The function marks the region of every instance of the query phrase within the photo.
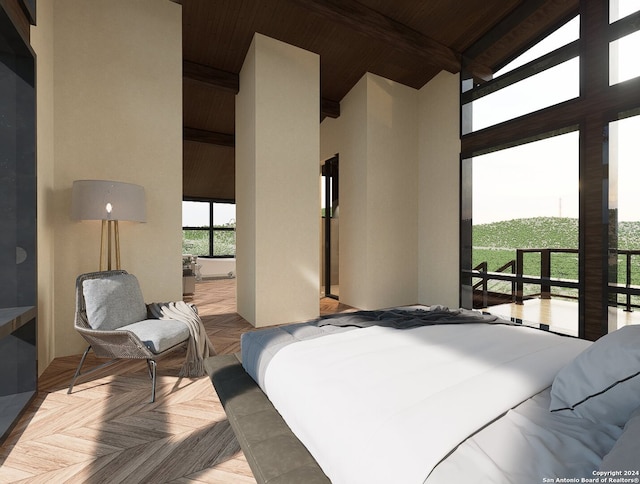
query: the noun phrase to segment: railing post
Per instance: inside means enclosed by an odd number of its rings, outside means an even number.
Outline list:
[[[516,286],[516,282],[512,280],[511,284],[512,298],[512,302],[516,302],[516,292],[517,294]],[[510,265],[512,274],[515,274],[516,270],[515,269],[515,261],[511,261]]]
[[[521,279],[523,275],[523,251],[520,249],[516,249],[516,275],[517,279],[516,284],[516,295],[515,302],[519,305],[523,305],[523,283]]]
[[[483,307],[486,308],[488,307],[488,281],[486,277],[486,275],[483,279]]]
[[[485,260],[482,264],[482,266],[481,270],[485,273],[483,276],[482,283],[483,297],[482,304],[484,308],[488,307],[488,281],[486,273],[488,272],[488,264]]]
[[[627,251],[626,256],[626,288],[629,289],[631,285],[631,253]],[[626,298],[626,306],[625,311],[630,312],[632,311],[631,304],[631,294],[627,291]]]
[[[473,270],[477,270],[484,273],[481,277],[481,282],[476,284],[472,286],[473,292],[480,284],[482,287],[482,304],[484,308],[488,307],[488,277],[486,273],[488,272],[488,264],[485,260],[473,268]]]
[[[540,251],[541,263],[541,278],[545,278],[549,279],[551,275],[551,249],[543,249]],[[546,283],[541,283],[540,287],[541,293],[541,299],[551,299],[551,287],[549,283]]]

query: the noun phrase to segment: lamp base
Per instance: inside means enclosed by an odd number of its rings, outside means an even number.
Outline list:
[[[100,271],[105,271],[105,237],[107,242],[106,265],[107,266],[106,270],[112,270],[112,238],[115,246],[115,269],[121,269],[120,256],[119,231],[118,221],[116,220],[102,220],[100,255]]]

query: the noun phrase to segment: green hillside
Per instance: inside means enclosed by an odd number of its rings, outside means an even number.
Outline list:
[[[518,219],[473,226],[473,247],[512,248],[578,248],[578,219],[551,217],[537,217],[539,218]]]
[[[516,248],[578,248],[579,241],[578,220],[573,218],[549,217],[536,217],[538,218],[517,219],[473,226],[473,268],[485,260],[488,264],[488,271],[495,271],[503,265],[516,258]],[[552,254],[552,277],[578,280],[578,254]],[[618,241],[620,249],[640,249],[640,222],[621,222],[619,226]],[[528,275],[540,276],[540,256],[537,252],[524,255],[524,273]],[[640,284],[640,256],[633,256],[632,273],[634,284]],[[619,282],[624,282],[626,277],[625,258],[619,256]]]

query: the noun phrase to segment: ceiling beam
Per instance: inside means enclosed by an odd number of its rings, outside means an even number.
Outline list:
[[[321,119],[326,118],[324,117],[337,118],[340,116],[340,103],[335,101],[329,100],[325,98],[321,98]]]
[[[183,140],[188,141],[211,144],[217,145],[235,148],[235,136],[231,134],[222,133],[187,127],[183,127]]]
[[[239,91],[239,75],[234,73],[225,71],[186,60],[183,60],[183,77],[203,82],[224,90],[237,94]]]
[[[333,22],[341,24],[363,35],[381,41],[397,50],[422,57],[427,63],[452,73],[459,73],[461,65],[461,55],[448,47],[423,34],[368,7],[354,0],[291,0],[295,3],[311,12],[325,17]]]
[[[218,69],[183,59],[183,77],[199,81],[227,91],[236,94],[239,92],[239,75],[234,73]],[[340,103],[336,101],[323,98],[321,100],[321,120],[326,117],[337,118],[340,116]]]

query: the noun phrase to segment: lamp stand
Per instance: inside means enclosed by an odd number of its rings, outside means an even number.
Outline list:
[[[100,255],[100,271],[104,271],[105,253],[104,255],[105,236],[107,240],[107,254],[106,256],[107,270],[112,270],[112,238],[114,242],[115,248],[116,270],[121,269],[120,256],[119,229],[117,220],[102,220]]]

